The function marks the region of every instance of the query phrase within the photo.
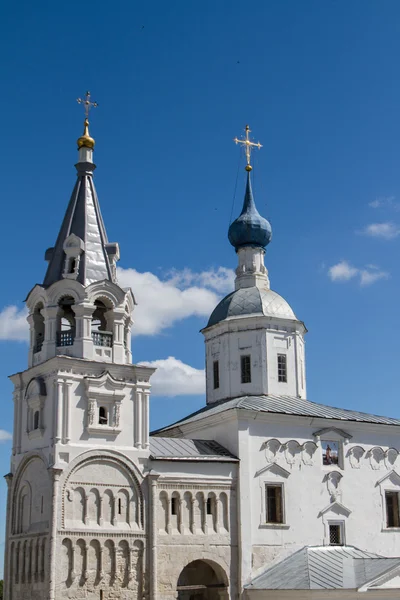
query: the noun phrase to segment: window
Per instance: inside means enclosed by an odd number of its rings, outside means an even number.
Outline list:
[[[243,355],[245,356],[241,356],[241,383],[250,383],[251,381],[251,370],[250,355]]]
[[[279,354],[277,355],[278,367],[278,382],[287,382],[287,358],[286,354]]]
[[[335,466],[339,465],[340,442],[331,440],[325,440],[321,442],[322,450],[322,462],[323,466]]]
[[[283,523],[283,504],[282,485],[266,485],[266,523]]]
[[[107,411],[105,407],[100,407],[99,410],[99,424],[102,425],[107,425],[108,422]]]
[[[171,514],[173,515],[177,515],[177,499],[176,497],[172,497],[171,500]]]
[[[35,430],[39,429],[39,423],[40,413],[39,411],[35,411],[34,414],[33,425],[33,429]]]
[[[332,545],[343,545],[344,541],[343,540],[343,525],[339,523],[333,524],[335,523],[331,523],[330,525],[329,523],[329,544]]]
[[[214,389],[220,388],[219,387],[220,383],[219,382],[219,361],[214,361],[213,364],[213,385]]]
[[[122,513],[122,505],[121,498],[119,498],[118,501],[118,514],[121,515]]]
[[[43,506],[44,500],[43,496],[41,496],[41,514],[43,514]]]
[[[386,515],[386,528],[400,527],[399,518],[399,496],[398,492],[390,491],[385,491]]]
[[[208,498],[207,501],[206,511],[207,515],[212,515],[212,499],[210,498]]]

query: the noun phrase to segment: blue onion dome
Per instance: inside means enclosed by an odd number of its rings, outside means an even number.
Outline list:
[[[264,248],[270,243],[272,236],[272,229],[269,221],[261,216],[257,210],[254,200],[253,195],[250,176],[250,172],[248,169],[247,174],[247,183],[243,207],[240,215],[236,220],[232,222],[229,228],[228,235],[229,241],[236,250],[245,246],[256,246]]]

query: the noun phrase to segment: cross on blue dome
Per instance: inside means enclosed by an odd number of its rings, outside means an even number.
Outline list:
[[[249,246],[265,248],[270,242],[272,237],[272,230],[271,225],[268,220],[264,218],[259,214],[254,201],[251,182],[250,170],[247,169],[247,181],[244,202],[241,214],[236,220],[231,223],[228,233],[228,238],[231,244],[237,250],[242,247]]]

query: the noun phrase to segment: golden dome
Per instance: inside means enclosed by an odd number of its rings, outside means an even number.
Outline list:
[[[95,140],[90,136],[89,131],[89,122],[87,118],[86,117],[84,124],[84,131],[82,136],[78,138],[77,142],[78,148],[79,149],[83,147],[90,148],[88,149],[93,149],[95,145]]]

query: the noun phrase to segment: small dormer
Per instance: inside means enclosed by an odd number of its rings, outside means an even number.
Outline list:
[[[69,279],[77,279],[79,271],[79,267],[81,256],[84,250],[84,241],[73,233],[67,237],[64,243],[63,248],[65,255],[65,264],[64,268],[63,277]]]

